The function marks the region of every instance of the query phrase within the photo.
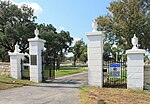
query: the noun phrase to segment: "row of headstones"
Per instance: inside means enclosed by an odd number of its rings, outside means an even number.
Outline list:
[[[93,20],[92,27],[93,27],[93,31],[87,33],[88,43],[88,84],[94,86],[98,86],[103,87],[103,63],[102,65],[103,60],[102,55],[103,57],[103,45],[104,33],[101,31],[97,31],[97,23],[94,21]],[[129,50],[126,51],[127,57],[127,88],[130,89],[143,89],[144,85],[144,56],[145,50],[139,49],[137,47],[138,41],[138,37],[137,39],[135,35],[134,36],[132,39],[133,48]]]
[[[46,41],[42,39],[41,39],[37,36],[39,35],[39,31],[37,28],[34,32],[35,34],[35,38],[28,39],[29,43],[29,60],[30,80],[34,82],[41,82],[42,80],[42,62],[41,53],[43,49],[44,51],[44,44]],[[22,75],[21,72],[21,59],[23,59],[25,55],[25,54],[19,52],[19,47],[17,43],[15,46],[15,51],[13,52],[9,52],[10,58],[10,71],[11,77],[18,79],[21,79]]]

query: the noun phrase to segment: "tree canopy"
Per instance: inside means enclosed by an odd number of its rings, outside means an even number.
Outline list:
[[[98,17],[97,20],[99,26],[99,30],[102,30],[106,32],[106,36],[107,40],[106,39],[105,43],[109,43],[112,46],[115,42],[117,45],[117,46],[125,50],[130,48],[132,47],[131,40],[131,39],[135,33],[139,40],[139,48],[150,49],[150,40],[149,42],[150,36],[150,1],[148,0],[118,0],[110,3],[110,7],[106,8],[110,11],[109,12],[107,15]]]
[[[56,28],[54,27],[50,24],[46,25],[47,24],[39,24],[35,23],[36,16],[33,15],[34,11],[33,9],[24,4],[20,7],[16,6],[18,5],[13,4],[9,1],[0,1],[0,49],[0,58],[3,60],[5,60],[8,55],[7,51],[13,52],[15,47],[15,44],[18,43],[21,51],[20,53],[23,53],[28,52],[29,43],[28,40],[29,38],[33,38],[34,37],[34,33],[35,27],[39,27],[38,28],[40,31],[40,37],[46,40],[45,46],[47,50],[46,49],[46,54],[54,57],[54,62],[57,58],[58,59],[60,60],[69,49],[73,39],[68,31],[64,31],[56,32]]]
[[[41,35],[41,38],[45,39],[46,41],[45,45],[46,51],[45,51],[47,55],[48,56],[52,56],[55,62],[56,60],[57,62],[57,66],[58,66],[57,68],[59,69],[60,62],[62,57],[63,57],[65,53],[67,53],[70,48],[70,46],[72,43],[73,38],[71,37],[69,32],[67,31],[63,31],[63,30],[58,33],[57,33],[55,28],[50,24],[49,25],[41,24],[40,23],[39,27]]]
[[[6,51],[10,51],[12,52],[14,51],[14,47],[17,42],[20,46],[21,53],[26,51],[28,47],[27,40],[29,38],[34,36],[33,32],[35,28],[34,25],[35,25],[34,22],[36,17],[34,16],[33,15],[33,9],[28,7],[27,5],[23,5],[19,8],[17,5],[13,4],[9,1],[0,1],[0,44]]]
[[[73,65],[76,66],[76,62],[77,60],[81,61],[85,63],[87,60],[87,47],[83,40],[79,40],[77,41],[76,41],[74,45],[71,49],[71,53],[72,52],[74,56],[73,57],[73,63],[74,61]]]

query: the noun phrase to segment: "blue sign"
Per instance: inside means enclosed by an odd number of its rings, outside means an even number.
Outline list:
[[[110,64],[110,69],[109,74],[110,78],[121,78],[121,64],[117,63],[112,63],[114,64]]]
[[[110,64],[110,67],[120,67],[122,65],[118,64]]]

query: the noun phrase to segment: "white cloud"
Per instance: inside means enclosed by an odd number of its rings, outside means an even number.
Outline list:
[[[4,1],[10,1],[14,4],[19,5],[17,6],[21,7],[21,5],[25,4],[32,8],[33,10],[34,8],[34,14],[35,16],[39,16],[42,12],[43,10],[41,6],[37,3],[31,2],[24,2],[18,3],[14,1],[16,0],[1,0]]]
[[[59,27],[60,31],[62,30],[66,30],[65,29],[64,27]]]
[[[80,38],[74,38],[73,41],[74,43],[82,39]]]
[[[19,6],[19,7],[24,4],[25,4],[32,8],[33,10],[34,8],[34,14],[35,16],[39,16],[42,12],[43,10],[40,6],[39,4],[35,3],[26,2],[23,2],[18,4]]]
[[[81,40],[81,38],[73,38],[73,41],[72,46],[74,46],[77,41]]]

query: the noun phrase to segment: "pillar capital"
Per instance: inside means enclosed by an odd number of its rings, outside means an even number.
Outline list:
[[[145,52],[145,50],[141,49],[129,49],[131,50],[127,50],[126,53],[127,55],[132,54],[144,54]]]
[[[93,32],[87,32],[87,37],[90,36],[103,36],[104,38],[104,32],[102,31],[97,31]]]

